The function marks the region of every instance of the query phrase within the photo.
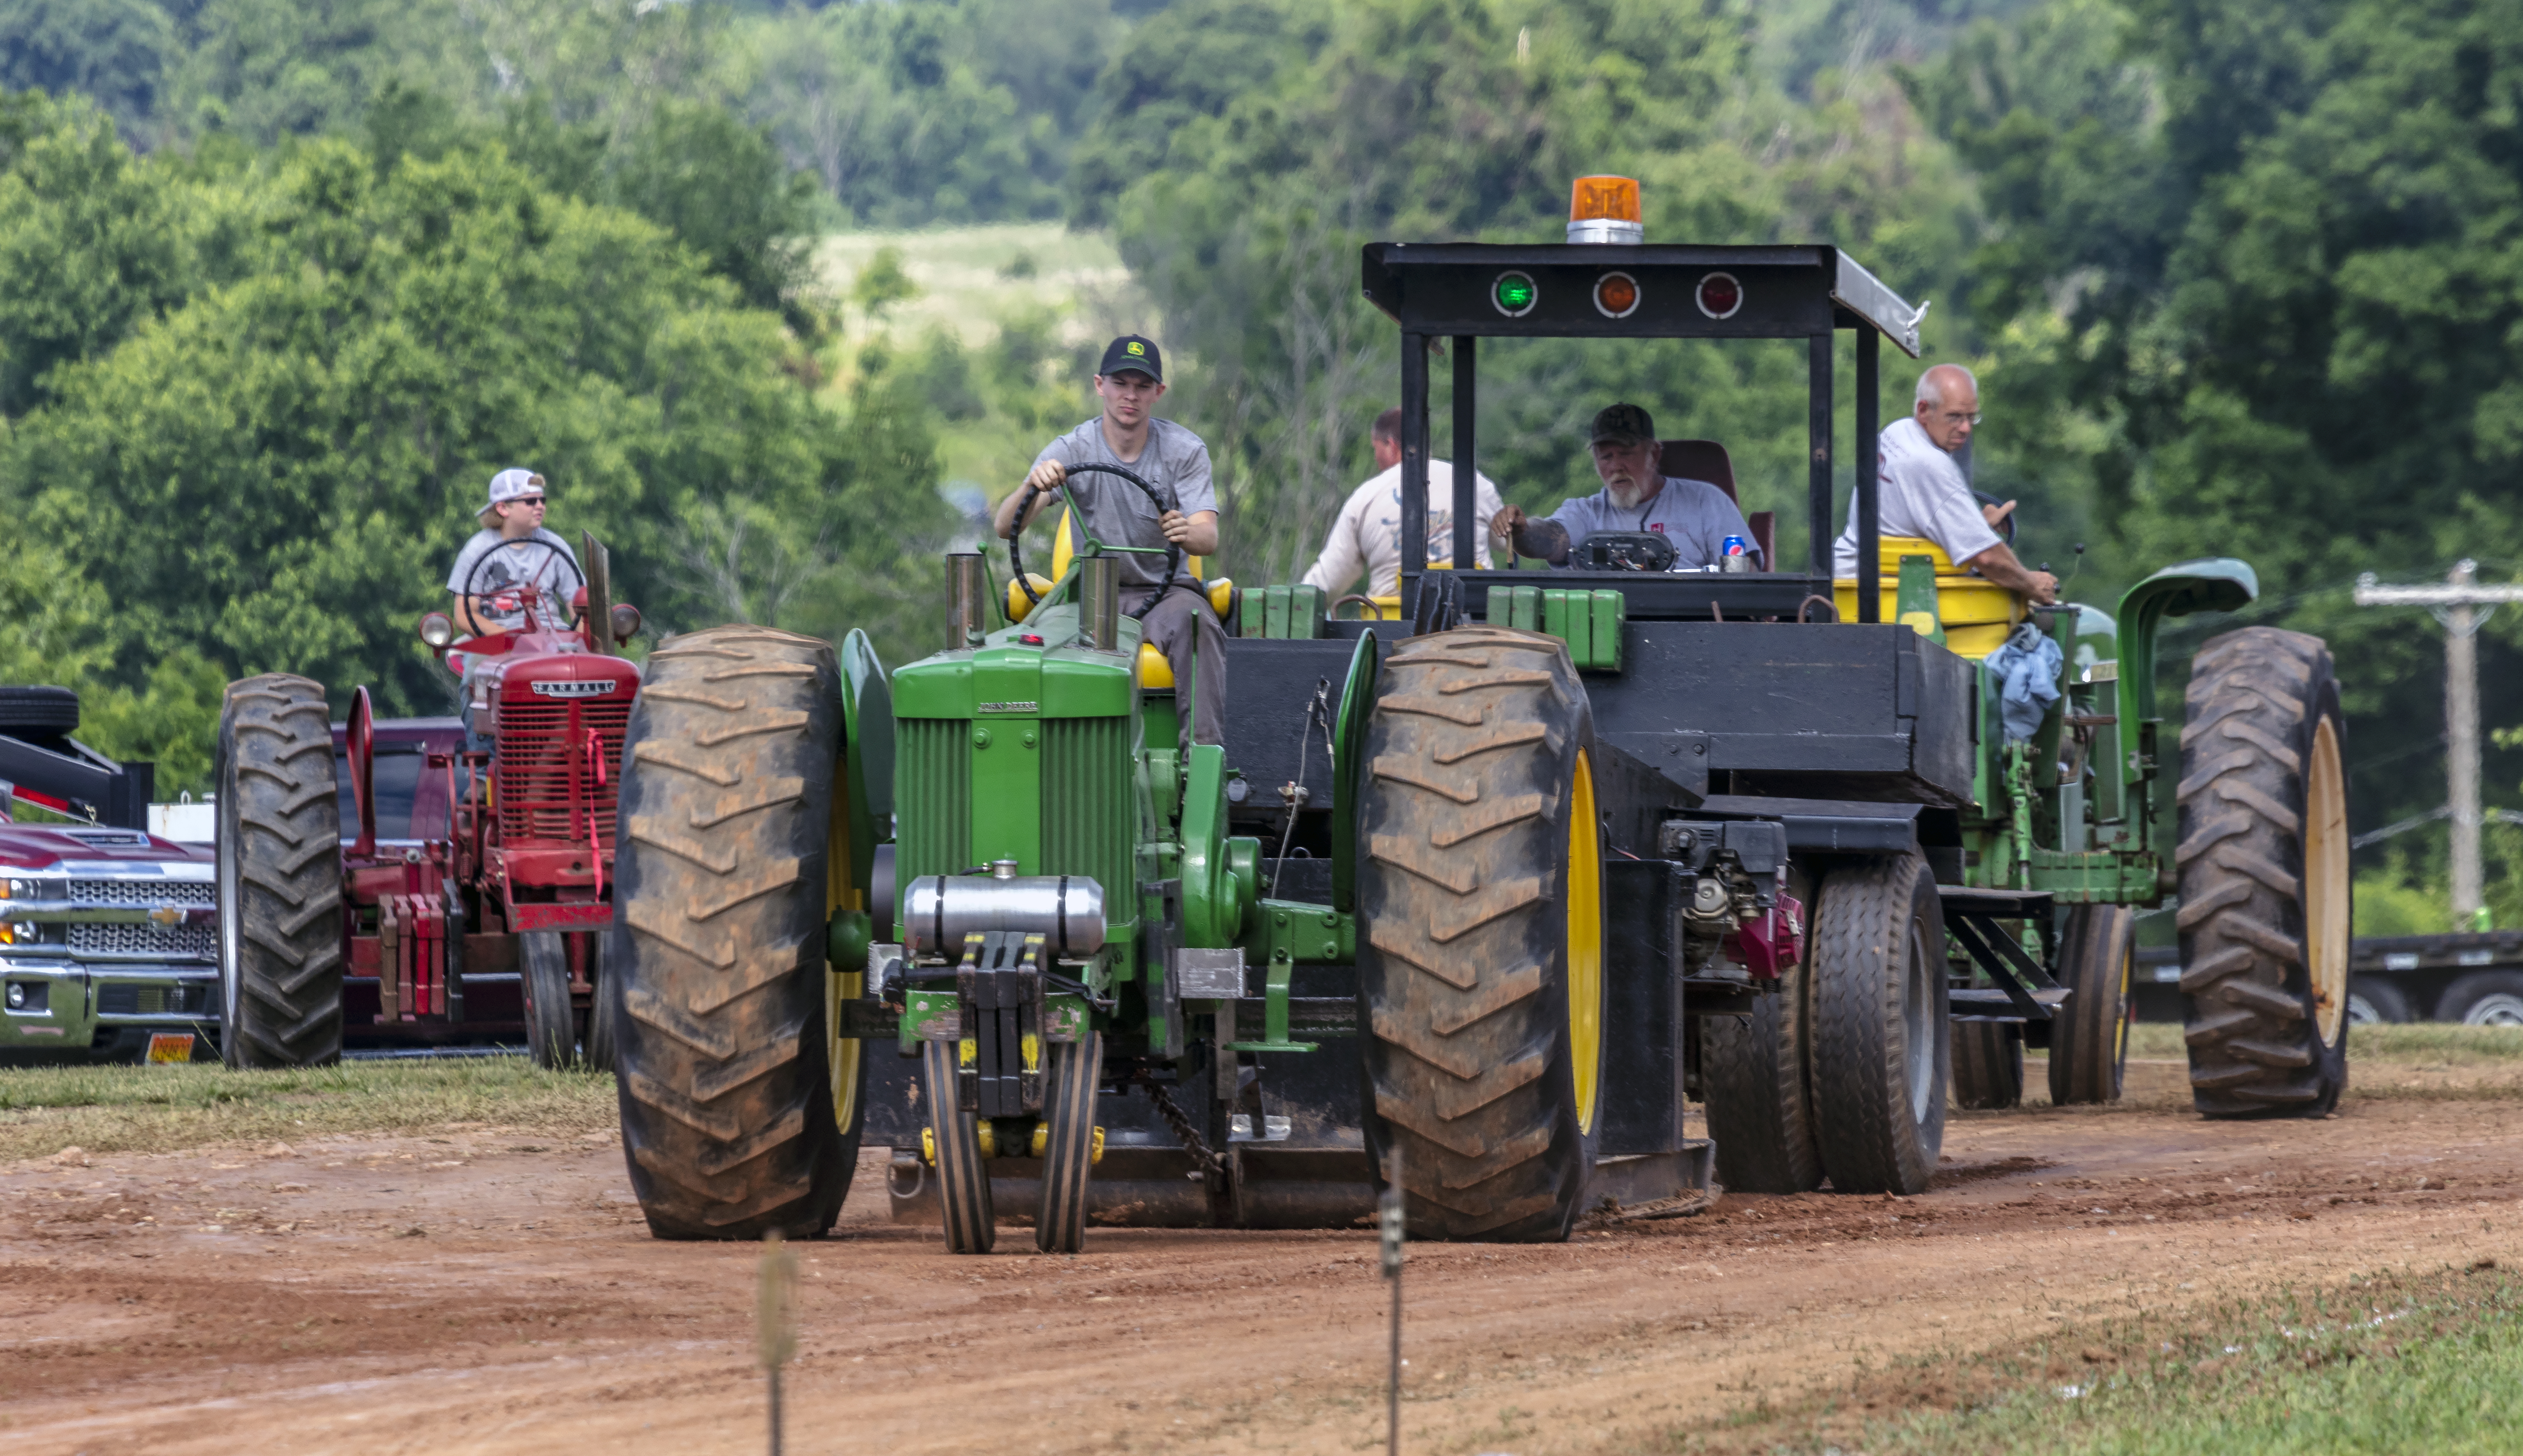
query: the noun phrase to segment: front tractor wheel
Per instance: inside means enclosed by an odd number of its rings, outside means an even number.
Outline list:
[[[2090,905],[2071,908],[2062,931],[2062,980],[2071,993],[2052,1028],[2048,1077],[2054,1105],[2117,1103],[2121,1096],[2134,1005],[2131,988],[2134,972],[2134,911],[2123,905]]]
[[[224,1063],[232,1068],[280,1068],[331,1064],[339,1059],[342,1046],[343,879],[335,759],[324,688],[307,678],[266,674],[232,683],[227,690],[216,740],[215,885]]]
[[[1588,697],[1558,640],[1497,628],[1468,628],[1410,639],[1387,660],[1368,730],[1359,793],[1360,1015],[1367,1029],[1365,1136],[1381,1179],[1387,1151],[1401,1149],[1407,1223],[1417,1237],[1551,1242],[1568,1236],[1593,1168],[1603,1057],[1602,883]]]
[[[1810,1191],[1820,1186],[1825,1175],[1813,1124],[1810,1072],[1811,963],[1809,957],[1782,967],[1776,991],[1756,997],[1753,1010],[1743,1017],[1713,1016],[1700,1020],[1702,1081],[1709,1135],[1715,1146],[1717,1180],[1725,1188],[1740,1192],[1786,1195]],[[1810,884],[1800,884],[1796,891],[1808,907],[1816,904]]]
[[[826,938],[832,798],[842,750],[837,676],[831,647],[818,640],[759,628],[732,626],[671,638],[649,656],[622,756],[612,945],[599,973],[598,996],[619,999],[611,1029],[624,1139],[632,1183],[653,1233],[668,1238],[819,1237],[834,1222],[851,1182],[864,1099],[849,1099],[850,1126],[840,1125],[828,1067]]]
[[[578,1040],[571,1003],[567,949],[560,931],[533,931],[518,936],[522,989],[531,1059],[535,1065],[551,1070],[576,1064]]]
[[[2257,626],[2213,638],[2195,658],[2180,747],[2177,917],[2194,1106],[2208,1116],[2320,1116],[2334,1107],[2345,1085],[2351,942],[2350,868],[2343,722],[2331,656],[2319,637]]]

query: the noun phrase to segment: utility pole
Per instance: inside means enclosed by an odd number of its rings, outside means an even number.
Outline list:
[[[2372,572],[2359,576],[2354,597],[2358,605],[2425,605],[2446,628],[2446,705],[2452,916],[2456,930],[2471,929],[2484,905],[2484,888],[2480,847],[2482,821],[2476,634],[2499,605],[2523,601],[2523,586],[2478,586],[2475,582],[2476,562],[2465,558],[2454,565],[2444,587],[2382,587]]]

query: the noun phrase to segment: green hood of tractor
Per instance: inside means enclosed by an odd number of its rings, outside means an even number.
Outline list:
[[[958,874],[995,859],[1014,859],[1021,873],[1091,876],[1104,889],[1113,937],[1126,945],[1137,908],[1136,855],[1141,816],[1133,668],[1139,640],[1139,624],[1123,619],[1121,651],[1092,651],[1076,645],[1075,609],[1047,605],[1026,623],[991,634],[981,647],[945,651],[904,667],[893,676],[897,883],[931,874]]]

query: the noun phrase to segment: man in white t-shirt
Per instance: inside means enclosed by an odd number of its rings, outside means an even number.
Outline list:
[[[1379,473],[1358,486],[1341,509],[1316,562],[1302,580],[1328,594],[1343,591],[1364,572],[1368,596],[1397,595],[1401,566],[1401,409],[1386,409],[1371,429],[1371,449]],[[1452,569],[1452,471],[1449,460],[1429,460],[1426,561],[1431,569]],[[1495,485],[1475,472],[1476,519],[1487,523],[1503,508]]]
[[[1913,416],[1885,428],[1880,437],[1878,509],[1880,535],[1913,537],[1934,541],[1950,559],[1993,583],[2046,604],[2057,600],[2057,580],[2052,574],[2025,569],[1996,531],[2016,504],[1981,505],[1952,455],[1971,440],[1980,412],[1975,377],[1961,364],[1941,364],[1928,369],[1919,381]],[[1834,545],[1834,576],[1845,579],[1857,576],[1857,502],[1852,495],[1847,525]]]

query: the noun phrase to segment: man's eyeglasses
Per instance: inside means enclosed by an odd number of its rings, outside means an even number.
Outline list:
[[[523,507],[544,508],[547,504],[545,497],[539,496],[515,497],[510,503]]]
[[[1975,427],[1982,420],[1979,412],[1965,413],[1947,410],[1938,410],[1937,417],[1946,423],[1967,423]]]

